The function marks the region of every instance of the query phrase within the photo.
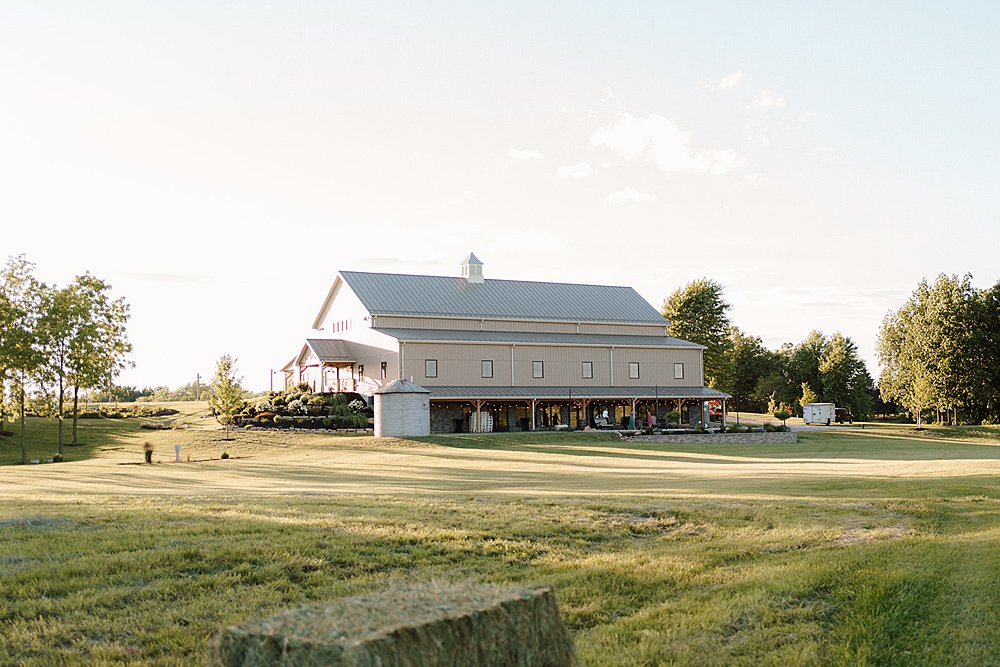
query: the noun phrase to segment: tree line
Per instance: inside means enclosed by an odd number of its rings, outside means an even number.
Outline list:
[[[670,335],[705,345],[704,360],[706,385],[733,394],[733,407],[745,411],[773,413],[784,408],[801,416],[801,405],[811,402],[831,402],[849,409],[859,419],[867,419],[874,413],[896,413],[901,405],[921,427],[925,413],[935,416],[939,423],[1000,423],[1000,282],[988,289],[975,289],[968,274],[962,277],[941,275],[932,283],[922,280],[907,301],[897,311],[887,314],[878,333],[877,350],[881,370],[877,386],[859,356],[855,342],[839,331],[828,336],[813,330],[800,342],[769,351],[760,338],[746,333],[730,322],[722,286],[709,279],[696,280],[675,291],[664,302],[662,312],[669,322]]]
[[[0,433],[11,435],[5,428],[8,414],[16,414],[20,421],[22,463],[27,463],[25,412],[29,401],[34,411],[58,416],[58,454],[63,455],[66,402],[71,401],[72,424],[70,442],[77,443],[77,421],[81,391],[113,384],[114,378],[129,365],[127,357],[132,348],[127,336],[126,328],[130,315],[130,307],[123,298],[113,299],[110,294],[111,286],[88,272],[76,277],[64,287],[46,284],[35,276],[35,265],[21,255],[8,258],[0,276]]]
[[[925,411],[935,415],[939,423],[1000,423],[1000,282],[987,290],[972,287],[970,274],[960,277],[941,274],[932,284],[923,279],[903,306],[885,317],[879,333],[877,348],[882,371],[879,381],[881,397],[903,404],[915,417],[920,427]]]
[[[876,407],[875,383],[866,368],[852,339],[838,331],[829,336],[813,330],[798,344],[786,344],[775,350],[767,349],[761,338],[744,332],[730,321],[727,312],[731,306],[724,299],[722,285],[704,277],[672,292],[663,304],[662,313],[669,322],[669,335],[705,345],[704,371],[706,385],[733,395],[731,407],[740,411],[776,413],[784,410],[801,416],[803,404],[816,401],[831,402],[847,408],[859,419],[869,418]]]

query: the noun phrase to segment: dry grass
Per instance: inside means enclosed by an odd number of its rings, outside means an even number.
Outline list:
[[[203,662],[207,640],[219,627],[273,614],[289,607],[378,590],[395,582],[447,578],[523,584],[553,584],[583,658],[590,664],[987,664],[1000,652],[1000,449],[988,430],[945,441],[879,429],[802,434],[798,445],[752,446],[637,445],[598,434],[528,434],[434,437],[420,442],[296,433],[237,433],[235,442],[223,443],[221,431],[140,431],[133,426],[95,424],[77,460],[64,464],[4,467],[0,496],[0,664],[187,664]],[[146,439],[154,442],[158,464],[139,464]],[[198,462],[169,463],[175,441]],[[219,460],[223,447],[236,458]]]

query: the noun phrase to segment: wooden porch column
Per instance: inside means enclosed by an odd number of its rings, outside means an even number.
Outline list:
[[[727,410],[727,405],[726,400],[724,397],[722,400],[722,428],[726,428]]]
[[[339,393],[341,392],[340,369],[339,366],[335,367],[336,375],[336,392]]]
[[[679,417],[678,418],[678,426],[683,425],[683,421],[684,417],[683,411],[684,399],[677,399]]]
[[[475,433],[482,433],[481,426],[481,410],[483,401],[478,399],[474,401],[475,417]]]
[[[531,401],[531,431],[536,431],[536,399],[533,398]]]
[[[325,392],[325,372],[327,367],[326,364],[321,362],[320,367],[320,382],[319,389],[320,393]]]
[[[352,391],[357,392],[357,379],[355,371],[355,366],[353,363],[351,366],[351,373]]]

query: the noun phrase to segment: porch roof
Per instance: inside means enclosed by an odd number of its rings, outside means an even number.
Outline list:
[[[679,399],[718,400],[731,398],[730,394],[706,387],[670,387],[666,386],[652,387],[605,387],[509,386],[425,386],[431,391],[430,400],[505,400],[546,399],[557,400],[573,398],[578,399]]]
[[[301,351],[286,368],[287,369],[291,366],[298,366],[324,364],[336,366],[346,366],[356,363],[356,354],[352,351],[348,342],[340,339],[306,339]]]

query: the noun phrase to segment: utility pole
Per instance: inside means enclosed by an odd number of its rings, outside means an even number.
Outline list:
[[[196,401],[200,401],[200,373],[196,375],[196,384],[195,388],[196,394]]]

